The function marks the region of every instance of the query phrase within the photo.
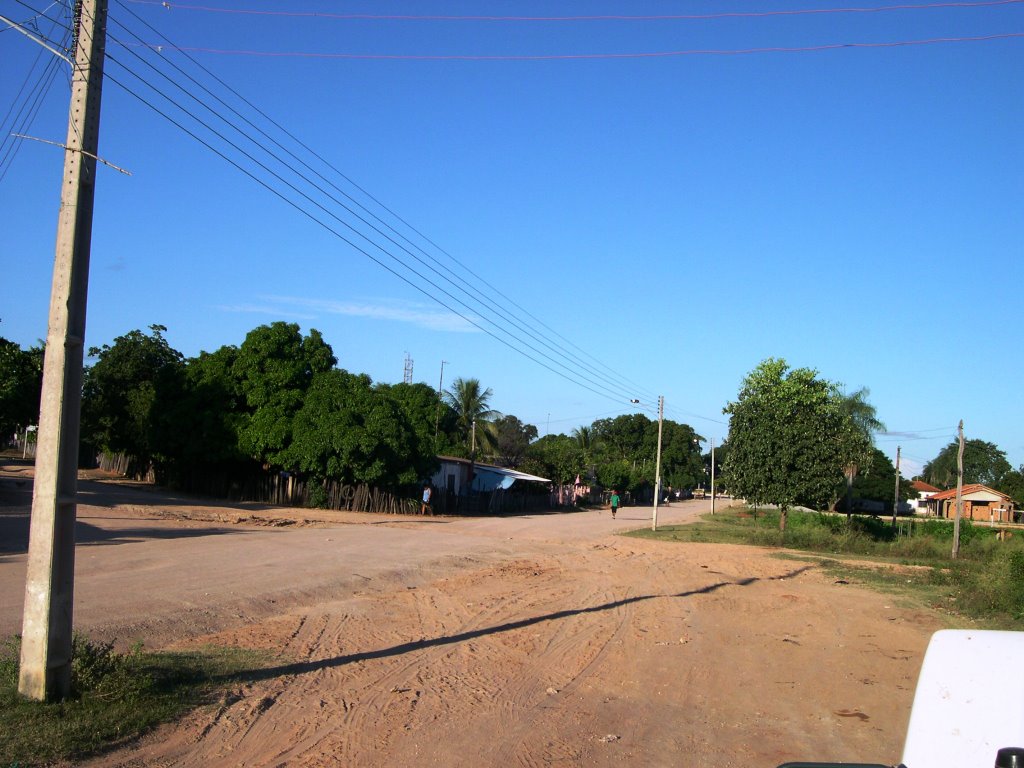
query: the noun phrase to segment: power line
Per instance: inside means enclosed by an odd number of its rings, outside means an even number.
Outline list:
[[[813,15],[858,14],[945,9],[970,9],[1012,5],[1020,3],[1024,0],[987,0],[980,2],[949,2],[867,7],[846,7],[768,11],[744,11],[701,14],[656,14],[650,15],[614,14],[549,16],[500,15],[389,14],[341,13],[302,11],[240,9],[173,3],[162,0],[127,0],[140,5],[156,5],[171,10],[175,9],[226,14],[306,18],[353,21],[502,22],[624,22],[683,21]]]
[[[345,242],[435,301],[505,345],[564,378],[597,394],[616,400],[626,399],[622,395],[601,386],[604,392],[600,392],[573,377],[551,367],[511,343],[482,327],[475,321],[429,293],[406,277],[382,262],[366,250],[355,243],[332,226],[268,183],[217,148],[133,90],[108,72],[107,76],[114,83],[152,109],[254,180]],[[337,216],[275,172],[243,150],[180,104],[155,87],[145,79],[108,53],[107,58],[130,74],[194,121],[198,123],[245,156],[265,171],[317,208],[366,240],[408,270],[423,277],[413,269],[389,252]],[[523,340],[496,324],[495,327],[521,344]],[[281,162],[279,158],[268,152],[276,161]],[[223,120],[230,125],[229,121],[218,115]],[[121,42],[114,37],[114,42]]]
[[[878,42],[854,42],[823,44],[806,46],[771,46],[736,49],[687,49],[663,51],[614,53],[484,55],[464,54],[370,54],[293,51],[260,51],[248,49],[226,49],[196,46],[172,46],[174,51],[222,55],[279,58],[303,58],[343,60],[400,61],[526,62],[557,61],[657,59],[692,56],[727,56],[769,54],[809,53],[848,49],[883,49],[957,43],[986,42],[1024,38],[1024,32],[1007,32],[986,35],[945,37]],[[150,46],[156,49],[166,46]]]
[[[55,56],[47,60],[27,95],[26,89],[31,81],[44,51],[40,49],[28,71],[22,85],[3,119],[0,123],[0,183],[4,180],[22,144],[21,140],[12,134],[24,134],[30,130],[61,68],[61,59]],[[67,50],[71,30],[61,24],[60,20],[54,20],[45,15],[56,3],[52,3],[49,7],[17,26],[23,27],[31,25],[43,43],[52,44],[56,49]],[[35,21],[43,16],[51,21],[50,36],[60,27],[66,31],[60,41],[51,41],[35,25]]]
[[[459,281],[454,280],[442,272],[436,272],[440,278],[444,280],[454,289],[473,301],[486,311],[494,312],[505,322],[510,324],[557,355],[570,357],[585,368],[590,375],[585,377],[590,383],[607,390],[609,384],[613,390],[621,386],[619,380],[611,377],[604,372],[603,368],[592,368],[580,358],[557,343],[545,338],[542,334],[529,327],[494,302],[487,302],[482,297],[483,291],[479,294],[469,290]],[[190,75],[172,62],[169,62],[172,67],[228,109],[248,125],[253,128],[292,158],[297,161],[340,194],[392,233],[424,255],[434,265],[443,270],[442,265],[421,247],[416,245],[391,225],[372,212],[365,206],[313,168],[258,126],[244,116]],[[318,160],[385,210],[441,252],[465,271],[484,283],[489,288],[503,299],[527,314],[529,313],[467,267],[416,230],[346,176],[268,117],[257,108],[203,67],[197,63],[199,67],[212,76],[236,96],[270,122]],[[296,171],[297,176],[339,205],[379,235],[424,266],[428,266],[422,259],[381,229],[332,195],[303,174]],[[142,61],[184,93],[234,130],[244,136],[262,151],[279,161],[266,147],[249,136],[240,128],[215,111],[196,96],[192,89],[186,89],[130,50],[135,57]],[[535,352],[543,356],[556,365],[569,369],[561,360],[556,359],[529,343],[519,339]],[[470,309],[463,301],[434,283],[431,283],[465,308]],[[141,37],[128,29],[121,21],[114,21],[141,42]],[[345,225],[377,247],[381,247],[350,225]],[[490,319],[486,321],[504,333],[511,333]],[[623,389],[619,392],[619,397],[624,399],[627,390]],[[415,272],[422,279],[428,279],[421,273]],[[138,18],[131,10],[126,8],[129,13]],[[117,41],[129,50],[123,41]],[[393,253],[388,254],[393,258],[397,258]],[[603,384],[593,379],[602,379]]]
[[[286,186],[316,208],[387,257],[398,263],[401,267],[411,272],[417,277],[440,292],[467,311],[472,311],[464,301],[422,272],[413,267],[383,245],[377,242],[350,222],[345,220],[305,192],[217,130],[140,76],[107,51],[107,59],[119,65],[164,99],[169,102],[248,159],[279,182]],[[506,335],[536,353],[546,358],[554,364],[568,370],[572,370],[560,361],[543,352],[533,345],[519,337],[490,318],[483,318],[481,322],[486,322],[497,331]],[[505,343],[503,340],[471,317],[444,302],[440,302],[434,295],[417,284],[407,281],[416,286],[418,290],[460,316],[470,324],[494,338]],[[617,394],[607,387],[587,377],[582,376],[591,384],[601,389],[613,399],[626,399],[622,393]],[[322,188],[312,183],[309,179],[297,174],[300,178],[346,210],[353,214],[352,210],[334,198]],[[357,218],[394,245],[398,245],[392,238],[357,215]],[[347,238],[342,238],[348,243],[364,254],[370,256],[369,252],[355,244]],[[509,344],[510,347],[524,354],[535,362],[540,362],[536,358]],[[455,285],[448,277],[441,276],[450,283]],[[273,154],[268,152],[273,159],[280,162]],[[115,81],[119,86],[125,87],[121,82]],[[120,42],[111,35],[113,42]],[[547,369],[556,370],[545,364]],[[235,125],[230,127],[239,130]],[[378,259],[374,258],[377,263],[381,263]],[[595,389],[587,388],[596,393]],[[149,107],[154,106],[146,102]]]

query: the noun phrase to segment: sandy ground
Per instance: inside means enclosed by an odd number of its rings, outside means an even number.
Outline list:
[[[75,623],[91,636],[157,648],[219,643],[270,650],[276,663],[247,676],[220,700],[86,766],[438,766],[774,766],[792,759],[897,763],[926,641],[941,625],[938,616],[901,607],[887,596],[829,579],[816,565],[749,547],[648,542],[620,536],[621,531],[649,525],[651,509],[625,508],[613,522],[607,511],[476,519],[376,516],[217,503],[161,495],[129,484],[82,479],[78,518]],[[0,461],[0,636],[20,632],[31,483],[29,466]],[[691,501],[660,508],[659,523],[691,520],[711,507],[709,501]]]

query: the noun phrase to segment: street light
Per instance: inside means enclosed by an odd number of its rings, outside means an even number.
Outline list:
[[[662,444],[664,397],[659,395],[658,400],[658,438],[656,458],[656,468],[654,502],[652,517],[652,531],[657,531],[657,523],[658,509],[661,493],[661,481],[660,468]],[[639,404],[640,400],[631,398],[630,402],[634,404]]]

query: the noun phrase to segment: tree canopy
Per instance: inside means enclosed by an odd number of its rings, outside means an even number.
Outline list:
[[[729,451],[725,469],[733,492],[755,503],[779,505],[783,512],[779,525],[785,526],[785,510],[791,506],[800,504],[822,509],[832,501],[856,442],[850,437],[857,431],[843,405],[837,385],[818,377],[817,371],[805,368],[790,369],[785,360],[769,358],[757,366],[744,380],[736,401],[729,403],[723,411],[730,416]]]
[[[1012,467],[1006,457],[1005,453],[993,443],[978,439],[967,439],[964,444],[963,467],[963,482],[983,484],[996,489],[1006,474],[1012,471]],[[926,482],[941,488],[950,488],[956,485],[958,473],[957,465],[958,461],[959,443],[955,440],[942,449],[936,457],[926,464],[923,470],[923,477]]]
[[[95,364],[85,370],[83,386],[81,441],[92,450],[129,454],[144,465],[165,463],[173,456],[179,424],[173,419],[174,403],[179,402],[184,391],[185,367],[183,355],[171,347],[163,336],[164,326],[152,325],[148,336],[137,329],[115,339],[113,344],[89,349],[89,356],[97,358]]]
[[[39,417],[43,362],[43,345],[23,350],[15,343],[0,337],[0,435],[7,437],[13,433],[37,422]]]
[[[483,387],[477,378],[457,378],[444,394],[444,399],[454,413],[456,430],[460,436],[464,453],[468,456],[472,451],[474,440],[478,451],[489,452],[494,448],[494,430],[493,421],[502,415],[490,407],[490,399],[493,394],[492,389]]]
[[[868,500],[882,503],[886,511],[891,513],[893,500],[896,489],[896,468],[883,451],[873,447],[871,454],[871,462],[862,467],[852,485],[851,497],[854,502]],[[915,495],[911,480],[901,477],[899,491],[899,501],[903,502]]]

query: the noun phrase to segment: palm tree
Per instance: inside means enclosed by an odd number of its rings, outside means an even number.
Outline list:
[[[885,425],[877,418],[876,409],[866,400],[871,391],[865,386],[852,393],[842,393],[840,401],[840,405],[853,431],[847,464],[844,469],[846,480],[846,512],[849,518],[852,502],[851,495],[852,485],[859,471],[859,465],[868,461],[868,453],[874,442],[874,433],[885,430]]]
[[[573,430],[572,435],[576,440],[578,444],[588,459],[594,444],[595,437],[593,427],[585,426],[580,426]]]
[[[501,413],[490,408],[489,400],[493,394],[491,388],[483,389],[478,379],[473,378],[467,379],[457,378],[444,394],[445,403],[455,412],[457,428],[467,447],[471,450],[474,440],[474,422],[476,426],[475,433],[475,441],[481,448],[490,449],[494,438],[493,420],[501,417]]]

